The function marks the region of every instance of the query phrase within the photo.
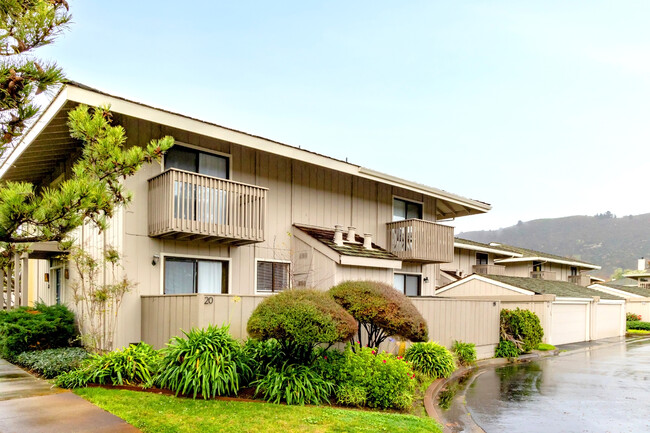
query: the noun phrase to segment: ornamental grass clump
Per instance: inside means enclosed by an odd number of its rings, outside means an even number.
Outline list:
[[[425,342],[428,338],[426,321],[407,297],[387,284],[374,281],[347,281],[331,288],[329,292],[336,302],[351,314],[358,323],[357,328],[357,339],[362,345],[376,348],[386,339],[391,336],[398,336],[414,342]],[[363,344],[363,336],[362,328],[366,331],[367,343]]]
[[[65,388],[76,388],[85,386],[89,383],[119,385],[136,385],[144,387],[151,387],[155,376],[160,358],[160,353],[151,346],[145,343],[139,343],[120,350],[116,350],[103,354],[93,354],[81,364],[80,368],[59,375],[55,381],[56,385]]]
[[[158,376],[155,382],[160,387],[170,389],[177,394],[190,395],[195,398],[199,395],[205,399],[219,396],[236,394],[240,387],[242,376],[250,375],[250,369],[248,365],[246,356],[239,342],[230,335],[228,326],[216,327],[211,325],[203,329],[193,329],[188,332],[184,332],[185,337],[174,337],[171,342],[166,348],[162,349],[163,358],[160,363]]]
[[[453,344],[451,351],[456,357],[459,364],[463,366],[467,366],[475,364],[477,358],[477,354],[475,344],[471,343],[467,343],[455,340]]]
[[[274,403],[286,402],[289,405],[317,404],[324,402],[328,402],[328,399],[334,390],[334,384],[330,381],[326,380],[315,371],[308,366],[286,362],[278,368],[274,367],[270,367],[268,372],[262,377],[252,383],[256,388],[256,394],[261,394],[266,401]]]
[[[454,372],[456,368],[453,355],[448,349],[434,342],[428,342],[424,343],[414,343],[406,350],[404,359],[412,363],[413,369],[433,379],[442,378],[447,378]]]
[[[353,317],[349,314],[324,292],[310,289],[296,289],[285,291],[270,297],[261,302],[253,312],[247,324],[248,334],[255,339],[262,340],[276,339],[285,357],[296,363],[309,365],[313,362],[315,357],[314,348],[319,344],[329,345],[349,339],[356,329],[356,323]]]

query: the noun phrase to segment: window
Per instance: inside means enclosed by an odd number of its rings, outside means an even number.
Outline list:
[[[422,204],[408,201],[402,199],[394,198],[393,201],[393,221],[399,221],[407,219],[422,219]]]
[[[578,268],[574,266],[573,265],[570,269],[570,275],[573,276],[577,276],[578,274]]]
[[[421,275],[416,275],[394,273],[394,288],[403,293],[407,296],[420,296],[421,292]]]
[[[271,293],[281,291],[289,287],[289,268],[290,264],[285,262],[257,261],[257,291],[262,292]]]
[[[185,294],[200,293],[223,294],[228,293],[228,261],[194,259],[190,258],[166,257],[164,267],[164,294]]]
[[[165,154],[165,169],[173,168],[225,179],[229,178],[229,160],[227,157],[201,151],[181,146],[175,145]]]
[[[488,265],[488,254],[486,253],[476,253],[476,264],[479,265]]]
[[[533,272],[541,272],[542,270],[542,262],[540,261],[533,261]]]

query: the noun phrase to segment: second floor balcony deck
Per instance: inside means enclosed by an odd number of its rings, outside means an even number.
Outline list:
[[[425,263],[448,263],[453,261],[454,247],[454,228],[449,226],[418,219],[409,219],[387,223],[388,237],[388,250],[402,260]]]
[[[236,245],[242,245],[264,241],[266,221],[266,188],[175,169],[169,169],[149,180],[149,236],[193,240],[202,239]]]

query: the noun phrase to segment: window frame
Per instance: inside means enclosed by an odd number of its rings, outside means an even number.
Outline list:
[[[408,220],[409,219],[417,219],[424,220],[424,202],[403,197],[402,196],[392,195],[391,206],[391,220],[392,222]],[[405,218],[401,220],[395,220],[395,199],[406,203],[406,212],[408,215],[408,204],[414,204],[418,205],[420,212],[420,218]]]
[[[166,258],[174,258],[194,260],[203,260],[227,262],[227,282],[226,293],[221,294],[231,294],[232,274],[232,259],[229,257],[224,257],[200,255],[181,254],[160,252],[159,256],[160,272],[160,281],[159,294],[166,296],[165,291],[165,274]],[[198,293],[189,293],[183,295],[198,295]],[[198,273],[194,278],[198,279]],[[168,296],[174,296],[173,294]]]
[[[475,264],[478,265],[489,265],[489,253],[481,252],[476,252],[475,259]],[[480,263],[479,256],[480,255],[485,257],[485,263]]]
[[[197,152],[202,153],[223,157],[226,159],[227,178],[217,178],[220,179],[232,180],[232,155],[227,153],[222,152],[186,143],[177,141],[176,140],[173,147],[184,147]],[[170,170],[165,168],[166,164],[166,155],[163,155],[161,163],[161,173]],[[197,172],[193,172],[205,176],[214,177],[208,175],[202,174]],[[186,170],[176,169],[177,170],[185,171]]]
[[[285,290],[289,290],[293,288],[291,276],[291,261],[287,260],[257,258],[255,258],[254,274],[255,288],[255,295],[273,295],[281,292]],[[262,291],[258,290],[258,262],[262,262],[279,263],[288,264],[288,279],[289,285],[286,289],[278,291]]]
[[[423,273],[411,272],[393,272],[393,287],[395,290],[399,290],[398,289],[394,287],[394,276],[397,275],[413,276],[418,277],[418,294],[414,296],[410,295],[406,295],[406,287],[403,288],[403,291],[399,291],[406,296],[411,298],[420,297],[422,296],[423,277]],[[406,278],[405,280],[405,285],[406,283]]]

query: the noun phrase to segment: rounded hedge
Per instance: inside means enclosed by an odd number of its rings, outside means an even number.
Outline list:
[[[312,347],[320,343],[331,344],[349,339],[356,330],[356,323],[353,317],[335,302],[326,292],[310,289],[292,289],[269,297],[260,303],[253,312],[247,324],[248,334],[255,339],[264,340],[274,338],[283,344],[290,343],[295,345]]]
[[[389,336],[399,336],[414,342],[428,341],[428,333],[426,321],[413,304],[403,293],[399,292],[393,287],[384,283],[373,281],[346,281],[330,289],[329,293],[335,300],[339,304],[361,323],[370,324],[381,329]]]
[[[501,331],[500,340],[505,341],[511,341],[521,353],[527,353],[535,349],[542,341],[544,333],[538,316],[532,311],[518,308],[514,310],[502,309],[500,313],[500,323]]]

